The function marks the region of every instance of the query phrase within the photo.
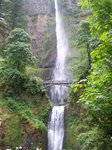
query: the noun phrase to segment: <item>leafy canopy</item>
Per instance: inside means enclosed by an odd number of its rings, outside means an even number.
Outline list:
[[[31,41],[29,36],[23,29],[17,28],[13,30],[9,36],[6,41],[7,41],[7,47],[9,47],[5,50],[7,63],[8,65],[9,66],[13,68],[23,72],[24,71],[26,66],[29,65],[33,64],[34,60],[34,56],[32,54],[30,50],[31,46],[29,43],[30,43],[30,40]]]
[[[82,6],[90,8],[92,10],[92,14],[87,20],[89,21],[91,34],[92,36],[96,36],[97,35],[99,41],[97,46],[94,46],[94,42],[93,45],[93,50],[91,53],[92,63],[91,67],[90,74],[87,78],[87,84],[85,89],[80,97],[79,102],[84,105],[83,106],[86,110],[86,119],[87,123],[86,126],[88,127],[87,132],[86,130],[84,134],[79,134],[79,141],[80,141],[82,145],[82,149],[86,149],[88,150],[92,149],[97,150],[106,149],[111,150],[112,146],[112,127],[111,129],[112,121],[112,91],[111,93],[112,85],[112,28],[111,30],[112,24],[112,0],[82,0]],[[86,37],[86,33],[84,33],[85,35]],[[83,33],[83,31],[80,32]]]
[[[92,33],[99,34],[104,34],[104,32],[108,32],[108,30],[111,30],[112,24],[112,0],[97,0],[99,1],[95,0],[82,0],[82,5],[83,7],[87,7],[91,8],[92,12],[92,16],[89,19],[91,25],[91,29]]]

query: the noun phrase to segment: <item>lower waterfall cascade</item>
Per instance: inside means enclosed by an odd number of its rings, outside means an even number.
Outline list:
[[[48,149],[51,150],[62,150],[63,145],[64,133],[64,106],[54,106],[52,110],[51,120],[48,126],[48,137],[51,137],[49,138]]]
[[[64,104],[67,100],[67,97],[68,89],[66,86],[62,85],[55,85],[51,87],[51,98],[54,106],[51,113],[51,117],[49,122],[48,123],[48,150],[61,150],[63,149],[64,135],[65,130],[64,125],[64,118],[65,106],[60,105],[60,104]],[[63,80],[67,80],[67,74],[65,69],[65,65],[68,51],[69,47],[67,36],[64,27],[63,22],[62,20],[60,11],[58,5],[58,0],[54,0],[55,2],[56,21],[56,28],[57,46],[57,56],[52,78],[54,80],[59,80],[59,81]]]

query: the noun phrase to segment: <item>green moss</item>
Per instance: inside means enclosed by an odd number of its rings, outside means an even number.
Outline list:
[[[6,145],[11,145],[12,148],[14,148],[19,145],[22,145],[23,141],[22,143],[23,139],[22,141],[22,130],[20,121],[18,117],[16,116],[12,116],[8,122],[7,123],[7,128],[4,141]]]
[[[47,24],[48,28],[50,28],[54,26],[55,24],[54,18],[53,20],[50,16],[48,19],[48,23]]]
[[[49,40],[50,40],[52,34],[49,32],[47,32],[44,37],[44,42],[47,43],[48,41]]]
[[[66,132],[65,145],[65,149],[67,150],[71,150],[76,149],[74,150],[79,150],[79,144],[77,140],[78,130],[78,115],[76,111],[73,111],[75,110],[68,105],[67,108],[67,113],[65,118],[66,126]]]
[[[31,17],[32,22],[33,21],[36,21],[38,17],[39,16],[35,15]]]
[[[4,59],[0,57],[0,73],[1,73],[3,66],[4,68],[5,60]]]
[[[25,95],[25,92],[24,95],[24,100],[22,95],[21,94],[22,98],[7,98],[7,99],[2,96],[0,96],[0,112],[2,112],[4,114],[0,116],[0,122],[1,120],[3,125],[4,123],[4,127],[3,129],[5,133],[5,138],[1,140],[3,140],[4,145],[9,145],[13,148],[20,145],[24,146],[26,141],[24,141],[24,136],[27,134],[31,135],[34,134],[33,136],[36,136],[36,141],[34,142],[38,141],[38,143],[34,143],[34,147],[38,146],[37,145],[37,144],[45,150],[46,148],[46,141],[47,127],[47,123],[49,112],[51,108],[50,104],[47,97],[43,95],[33,95],[35,96],[29,95]]]

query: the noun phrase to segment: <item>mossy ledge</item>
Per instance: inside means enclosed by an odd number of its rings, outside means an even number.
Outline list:
[[[51,108],[49,101],[47,96],[41,95],[37,94],[39,95],[30,95],[24,96],[26,95],[16,98],[4,98],[1,94],[0,97],[0,139],[0,143],[3,148],[6,148],[7,145],[9,145],[13,148],[11,149],[15,149],[16,146],[21,146],[19,145],[31,147],[31,145],[34,150],[37,145],[44,148],[45,150],[46,145],[47,125],[48,115]]]

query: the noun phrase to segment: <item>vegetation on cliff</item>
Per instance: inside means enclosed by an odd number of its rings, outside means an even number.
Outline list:
[[[111,150],[112,148],[112,127],[111,129],[112,121],[112,91],[111,93],[112,85],[112,6],[112,0],[81,0],[78,5],[72,7],[72,4],[77,1],[70,1],[63,2],[65,1],[60,2],[65,17],[64,18],[70,42],[71,48],[75,50],[75,53],[73,57],[70,61],[70,68],[73,72],[74,76],[74,83],[71,85],[69,97],[69,101],[67,105],[66,130],[66,137],[65,150]],[[51,29],[54,30],[54,18],[42,15],[38,16],[37,14],[30,18],[31,24],[30,29],[32,33],[34,46],[34,53],[38,53],[41,52],[41,57],[35,58],[31,49],[31,38],[25,30],[27,25],[26,18],[23,6],[23,0],[1,0],[0,3],[0,78],[0,145],[4,146],[9,145],[13,148],[20,145],[34,148],[38,145],[46,149],[46,127],[48,115],[51,108],[46,92],[43,86],[43,80],[37,76],[34,76],[42,72],[38,66],[37,68],[37,61],[43,67],[49,68],[49,64],[44,62],[50,61],[52,68],[54,64],[55,54],[52,54],[54,59],[48,60],[50,54],[53,48],[55,51],[55,31],[51,32]],[[54,15],[54,2],[52,2],[52,12]],[[38,35],[36,27],[38,23]],[[36,40],[41,42],[37,44]],[[69,2],[71,6],[68,8]],[[45,74],[46,78],[49,76]],[[38,17],[39,19],[37,24]]]
[[[86,51],[87,55],[86,65],[82,65],[82,63],[86,58],[82,61],[80,63],[81,74],[77,76],[78,78],[71,87],[70,99],[69,106],[68,118],[67,123],[70,130],[74,130],[74,132],[70,134],[72,138],[71,139],[71,145],[66,144],[70,146],[69,150],[75,149],[94,150],[106,150],[104,149],[112,150],[112,130],[111,126],[112,122],[111,114],[112,116],[112,94],[111,90],[112,84],[112,42],[112,31],[111,27],[112,23],[112,1],[110,0],[92,1],[86,0],[82,0],[82,7],[91,10],[92,14],[86,18],[86,21],[82,21],[79,26],[77,33],[76,41],[76,45],[80,46],[83,52]],[[76,70],[77,66],[73,69]],[[68,129],[68,133],[70,133],[69,131]],[[79,69],[79,63],[78,66]],[[75,141],[75,143],[72,142]],[[86,70],[86,75],[85,73]]]
[[[51,108],[46,92],[45,88],[43,86],[43,80],[37,76],[28,74],[28,68],[36,68],[36,59],[32,52],[31,47],[31,39],[27,32],[23,31],[26,24],[23,20],[25,16],[24,17],[23,0],[15,1],[17,0],[8,1],[2,0],[0,3],[0,15],[1,13],[0,27],[2,34],[0,40],[0,98],[0,146],[5,148],[7,144],[8,145],[15,149],[16,146],[27,146],[31,149],[35,149],[37,145],[42,146],[44,150],[46,146],[46,134],[48,114]],[[4,28],[6,24],[7,28]]]

